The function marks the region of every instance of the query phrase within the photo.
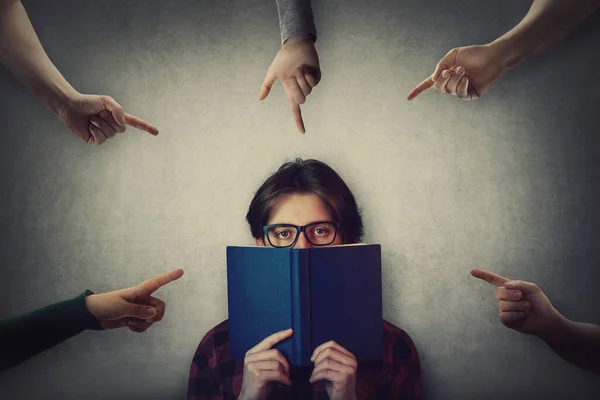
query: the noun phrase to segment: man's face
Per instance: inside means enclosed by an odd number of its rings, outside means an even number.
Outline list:
[[[275,224],[289,224],[301,226],[314,222],[323,221],[333,221],[331,214],[325,202],[317,195],[313,193],[294,193],[283,195],[280,197],[271,211],[269,220],[267,222],[268,225]],[[313,247],[311,243],[307,241],[305,234],[303,232],[298,238],[293,248],[308,248]],[[338,245],[342,244],[342,235],[338,232],[335,241],[330,245]],[[262,239],[255,239],[258,246],[264,246]],[[269,247],[269,241],[265,242]]]

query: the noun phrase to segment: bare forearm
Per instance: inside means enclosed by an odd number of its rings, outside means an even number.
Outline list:
[[[574,322],[562,317],[560,325],[547,334],[540,336],[559,356],[569,362],[582,368],[587,369],[600,375],[600,326],[592,324]]]
[[[20,1],[8,1],[0,0],[0,61],[49,109],[57,115],[68,99],[76,93],[75,89],[69,84],[47,56],[36,34],[25,10]]]
[[[592,13],[600,7],[600,0],[534,0],[529,11],[520,23],[511,30],[489,45],[497,47],[502,56],[505,66],[509,68],[519,63],[532,54],[546,50],[560,40],[575,27],[581,23]]]

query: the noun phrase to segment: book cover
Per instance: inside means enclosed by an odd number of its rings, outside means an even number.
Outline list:
[[[234,246],[227,246],[227,269],[230,348],[232,360],[242,360],[248,350],[273,333],[290,328],[294,329],[294,335],[275,346],[293,366],[310,366],[310,357],[316,347],[330,340],[334,340],[354,354],[359,362],[382,360],[382,303],[381,252],[380,245],[357,244],[302,249]]]

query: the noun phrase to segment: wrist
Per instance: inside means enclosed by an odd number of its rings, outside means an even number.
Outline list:
[[[297,34],[289,37],[282,45],[289,45],[298,43],[303,42],[309,42],[313,44],[315,43],[316,39],[316,38],[313,34],[307,33],[300,33],[302,34]]]
[[[541,332],[537,336],[548,344],[550,345],[554,343],[562,341],[564,337],[568,336],[568,333],[573,322],[569,320],[557,311],[555,309],[556,316],[555,320],[551,323]]]
[[[510,69],[524,60],[527,56],[528,52],[515,38],[507,37],[505,35],[486,45],[491,49],[496,56],[499,64],[506,70]]]
[[[69,108],[73,101],[79,94],[67,81],[57,83],[47,83],[41,82],[37,85],[32,85],[31,91],[53,114],[60,118]]]

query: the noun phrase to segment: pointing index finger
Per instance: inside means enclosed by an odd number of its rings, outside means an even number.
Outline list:
[[[145,281],[136,286],[136,288],[142,289],[146,294],[150,295],[161,287],[166,285],[171,282],[180,278],[184,273],[183,269],[177,269],[154,278]]]
[[[159,133],[158,129],[151,124],[141,119],[130,114],[124,113],[125,123],[138,129],[143,130],[155,136]]]
[[[471,272],[472,276],[485,281],[497,287],[502,286],[507,282],[511,281],[506,278],[496,274],[486,271],[478,269],[473,269]]]
[[[435,83],[431,76],[429,77],[423,81],[408,94],[407,99],[407,100],[411,100],[418,96],[418,95],[432,87]]]

